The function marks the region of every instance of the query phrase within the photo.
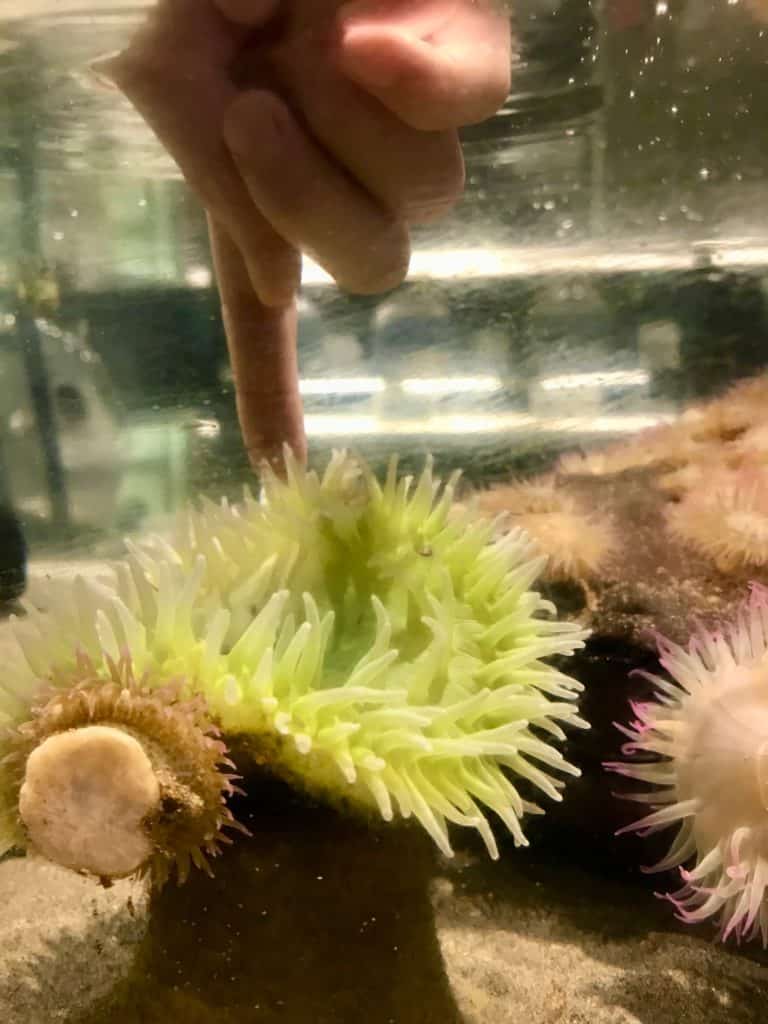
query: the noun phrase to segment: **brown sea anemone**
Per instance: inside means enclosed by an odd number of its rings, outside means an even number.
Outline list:
[[[696,488],[702,485],[707,475],[707,471],[703,463],[694,462],[662,474],[658,479],[657,486],[666,494],[673,498],[679,499]]]
[[[557,475],[562,477],[577,476],[604,476],[623,471],[629,468],[634,468],[639,464],[637,454],[634,449],[630,449],[626,446],[614,446],[601,450],[596,450],[569,452],[565,453],[558,461],[556,468]]]
[[[768,422],[758,422],[743,433],[733,445],[734,451],[739,461],[754,462],[759,460],[768,473]]]
[[[613,528],[607,517],[586,512],[576,498],[557,486],[553,478],[546,477],[493,488],[479,495],[478,504],[485,514],[506,514],[511,524],[524,530],[549,560],[542,576],[549,581],[581,581],[593,579],[606,565],[616,546]]]
[[[740,381],[733,385],[720,397],[700,407],[698,420],[692,433],[696,440],[707,441],[731,442],[737,439],[765,418],[765,411],[768,406],[768,373]]]
[[[228,840],[225,830],[240,829],[224,801],[235,791],[233,767],[200,698],[183,699],[179,685],[149,689],[145,680],[135,679],[130,661],[108,661],[106,671],[98,670],[90,659],[80,654],[75,668],[39,695],[27,720],[9,732],[4,741],[3,782],[5,807],[19,807],[17,820],[11,823],[37,851],[61,865],[108,880],[147,873],[156,885],[162,885],[173,871],[184,882],[191,865],[210,871],[209,861]]]
[[[678,504],[667,509],[668,528],[674,536],[710,557],[721,571],[727,573],[752,567],[768,566],[768,471],[746,469],[742,471],[716,473],[699,488],[692,489]]]
[[[565,453],[557,463],[557,476],[603,476],[646,467],[666,467],[670,470],[685,470],[692,465],[705,467],[721,461],[732,467],[739,466],[744,456],[765,455],[768,445],[764,423],[768,401],[768,374],[737,383],[719,398],[688,409],[676,420],[645,430],[628,442],[620,442],[599,450]],[[679,479],[669,478],[669,487],[673,492],[678,489]]]
[[[653,786],[653,791],[636,794],[631,798],[651,806],[651,812],[627,828],[646,835],[675,824],[679,830],[667,856],[651,870],[665,871],[679,866],[684,887],[668,896],[684,922],[697,923],[718,915],[722,937],[761,938],[768,946],[768,589],[756,585],[736,620],[715,632],[699,629],[685,649],[664,639],[659,640],[660,662],[671,678],[647,676],[657,691],[656,701],[631,704],[636,719],[627,727],[618,726],[629,739],[622,750],[629,760],[607,765],[610,770]]]
[[[557,463],[556,472],[559,477],[580,476],[604,476],[654,466],[680,467],[685,465],[699,454],[704,444],[693,436],[695,425],[700,420],[700,413],[693,409],[682,416],[678,421],[659,425],[644,430],[631,440],[611,445],[603,449],[584,452],[569,452],[562,456]]]

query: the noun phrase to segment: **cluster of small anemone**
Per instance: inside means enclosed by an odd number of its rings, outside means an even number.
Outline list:
[[[706,556],[724,573],[768,567],[768,429],[765,410],[768,406],[768,374],[738,383],[721,397],[685,412],[679,419],[644,432],[631,441],[593,452],[568,454],[561,459],[555,472],[558,479],[566,481],[573,476],[604,476],[642,469],[656,470],[655,484],[668,504],[665,510],[665,525],[674,540]]]
[[[494,487],[477,495],[477,505],[484,514],[497,516],[502,514],[504,528],[514,527],[524,530],[547,560],[543,572],[543,579],[548,582],[572,581],[586,583],[596,578],[609,564],[618,547],[613,525],[609,517],[585,508],[582,502],[563,488],[554,475],[527,480]]]
[[[565,727],[586,727],[576,708],[580,685],[551,663],[552,656],[570,655],[584,640],[578,626],[554,619],[554,608],[531,588],[545,562],[519,528],[500,535],[496,522],[452,512],[456,478],[442,486],[428,466],[418,480],[399,475],[393,462],[383,483],[359,460],[338,452],[321,475],[288,461],[286,481],[267,473],[261,498],[247,495],[241,505],[207,503],[182,515],[173,543],[160,539],[132,549],[111,580],[49,581],[45,609],[29,605],[15,627],[19,653],[4,666],[0,688],[0,723],[5,726],[0,769],[0,850],[37,843],[64,852],[71,866],[106,876],[150,869],[161,881],[176,866],[183,874],[190,862],[203,866],[234,824],[225,806],[234,781],[217,734],[243,739],[255,762],[318,799],[367,815],[418,820],[445,854],[451,854],[450,825],[477,829],[493,858],[499,854],[488,812],[502,821],[517,844],[526,844],[522,819],[539,811],[534,792],[560,801],[565,776],[579,774],[558,749]],[[63,755],[57,738],[74,733],[88,748],[90,763],[113,756],[138,767],[139,752],[126,750],[125,734],[143,748],[142,784],[130,792],[136,818],[123,827],[141,832],[134,860],[118,869],[77,861],[78,799],[88,797],[88,820],[97,824],[103,800],[114,810],[113,772],[93,770],[88,779],[57,776],[35,752],[45,745],[54,764]],[[70,815],[59,830],[43,827],[45,790],[55,775]]]

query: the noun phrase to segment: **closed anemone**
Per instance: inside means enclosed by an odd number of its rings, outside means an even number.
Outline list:
[[[628,727],[619,727],[629,740],[623,749],[629,761],[607,765],[611,770],[654,787],[633,797],[651,807],[651,812],[629,827],[644,835],[669,826],[678,830],[667,856],[651,870],[661,871],[679,868],[683,886],[668,896],[682,921],[695,924],[713,917],[719,920],[721,937],[768,941],[768,589],[754,585],[749,599],[735,620],[721,631],[698,630],[687,649],[660,640],[661,663],[671,678],[649,676],[657,691],[656,701],[633,704],[635,719]]]
[[[19,725],[3,730],[0,784],[0,848],[29,845],[61,865],[108,880],[133,875],[148,875],[157,887],[174,875],[183,882],[192,865],[211,873],[210,862],[230,840],[229,831],[247,832],[234,819],[225,801],[236,789],[227,752],[207,714],[205,703],[200,697],[182,698],[183,685],[153,686],[148,678],[137,679],[127,657],[117,663],[106,654],[100,668],[81,652],[63,671],[52,669],[48,687],[38,694]]]
[[[61,584],[47,595],[47,612],[32,608],[18,630],[22,653],[3,678],[0,708],[13,723],[24,720],[35,691],[55,674],[58,686],[83,655],[98,668],[124,657],[149,682],[183,678],[190,694],[203,698],[211,720],[259,764],[315,798],[368,816],[417,819],[445,854],[450,854],[449,825],[477,829],[493,858],[499,854],[488,816],[491,811],[507,826],[517,844],[526,845],[521,819],[539,811],[534,793],[560,801],[565,776],[579,774],[558,749],[566,726],[585,727],[576,705],[581,686],[548,660],[574,652],[585,636],[576,625],[555,620],[553,607],[531,588],[544,563],[520,529],[498,537],[495,522],[452,510],[455,477],[443,487],[428,466],[418,479],[399,475],[393,462],[383,483],[358,459],[337,452],[322,473],[304,470],[289,458],[285,482],[265,470],[263,494],[237,505],[207,503],[182,515],[175,538],[133,547],[113,582]]]

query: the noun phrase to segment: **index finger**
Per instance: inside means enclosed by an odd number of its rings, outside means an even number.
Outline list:
[[[262,304],[255,293],[241,253],[225,229],[209,216],[209,229],[235,389],[237,411],[244,443],[254,469],[265,459],[280,473],[284,467],[284,446],[288,445],[297,459],[302,462],[306,460],[306,441],[299,387],[297,357],[297,311],[295,302],[279,308]]]

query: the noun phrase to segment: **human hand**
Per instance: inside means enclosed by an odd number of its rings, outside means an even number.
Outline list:
[[[408,267],[408,224],[433,218],[451,207],[462,191],[463,171],[456,127],[491,115],[507,95],[510,69],[508,21],[491,0],[366,0],[346,5],[337,0],[161,0],[125,51],[102,66],[151,125],[215,220],[228,230],[244,257],[257,295],[269,306],[288,303],[299,282],[299,251],[309,251],[344,288],[356,292],[385,291],[400,282]]]
[[[374,0],[340,5],[339,0],[300,2],[284,6],[286,20],[276,39],[267,43],[258,33],[240,51],[234,72],[242,91],[224,118],[224,136],[254,204],[296,249],[310,253],[346,290],[362,293],[390,290],[406,276],[409,253],[408,225],[435,219],[453,206],[463,189],[463,161],[456,127],[490,116],[508,95],[510,68],[509,22],[489,0]],[[252,17],[250,0],[218,0],[239,24]]]
[[[266,436],[283,437],[304,453],[296,380],[290,387],[286,367],[294,365],[293,338],[295,316],[278,311],[290,305],[300,277],[299,251],[309,251],[347,290],[361,292],[383,291],[398,284],[408,270],[408,224],[433,218],[452,206],[462,191],[463,171],[456,127],[491,114],[507,95],[510,62],[508,22],[489,0],[396,0],[341,5],[338,0],[162,0],[124,52],[101,66],[149,122],[209,211],[232,360],[248,371],[235,376],[245,443],[255,456],[263,453]],[[269,402],[269,422],[254,398],[265,395],[272,380],[285,386],[279,402]],[[257,344],[247,333],[258,325],[264,351],[241,358],[240,346]],[[248,297],[242,285],[247,276],[254,292]],[[263,382],[253,390],[254,374]]]
[[[768,0],[746,0],[746,6],[757,22],[763,24],[768,23]]]

